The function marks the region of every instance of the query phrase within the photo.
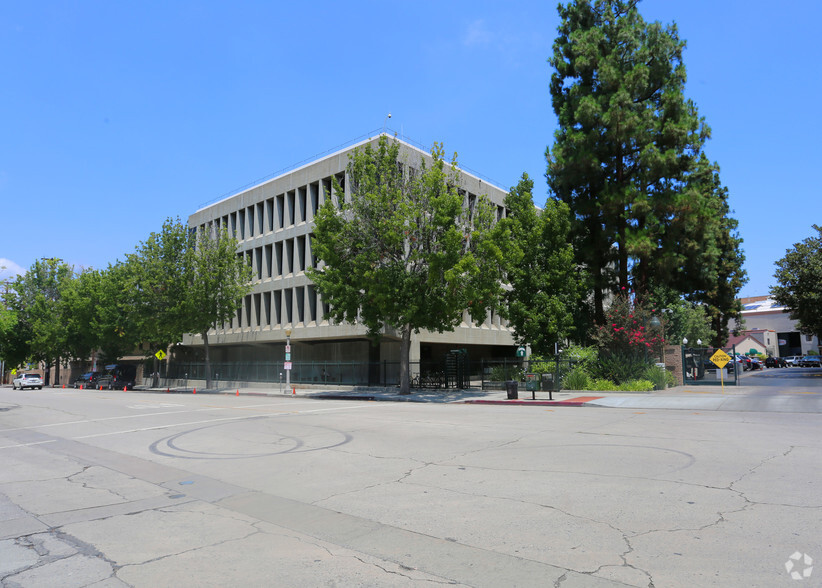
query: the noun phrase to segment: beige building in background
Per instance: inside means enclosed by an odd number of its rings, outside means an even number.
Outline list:
[[[287,329],[291,329],[291,359],[296,362],[329,361],[395,362],[399,360],[399,337],[387,331],[379,346],[372,345],[362,324],[335,324],[322,317],[328,305],[304,271],[316,265],[312,240],[315,214],[328,197],[335,202],[350,198],[346,170],[352,150],[377,141],[376,137],[336,152],[200,209],[189,217],[189,227],[204,229],[227,227],[237,238],[241,254],[247,257],[253,268],[252,290],[231,322],[212,329],[208,334],[213,361],[283,361]],[[511,331],[500,317],[490,313],[482,325],[473,325],[465,312],[462,323],[452,332],[440,333],[423,331],[412,336],[411,361],[440,359],[452,349],[467,348],[471,360],[514,355],[515,346]],[[503,201],[507,192],[473,175],[461,170],[461,189],[466,207],[472,207],[480,195],[485,195],[497,208],[497,218],[505,216]],[[411,165],[416,166],[422,157],[431,158],[428,154],[405,141],[401,141],[400,155]],[[183,345],[202,346],[201,335],[186,335]],[[335,177],[344,190],[342,194],[335,193],[332,181]]]
[[[742,314],[744,321],[744,332],[759,335],[757,338],[776,356],[784,357],[798,355],[807,355],[809,350],[819,351],[819,342],[816,336],[803,334],[799,332],[795,321],[790,318],[788,309],[779,305],[768,296],[740,298],[743,309]],[[766,341],[765,337],[771,332],[775,333],[775,341]]]

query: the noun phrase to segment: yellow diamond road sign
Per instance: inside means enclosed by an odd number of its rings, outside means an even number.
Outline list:
[[[720,369],[724,367],[731,359],[728,354],[721,350],[717,350],[709,359]]]
[[[163,350],[159,350],[159,351],[155,353],[155,357],[160,360],[163,360],[167,355]]]

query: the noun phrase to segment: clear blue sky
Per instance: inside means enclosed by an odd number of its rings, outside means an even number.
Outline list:
[[[429,2],[268,2],[62,0],[53,2],[0,2],[0,211],[0,266],[27,268],[39,257],[59,257],[77,267],[102,267],[124,256],[169,216],[185,219],[203,203],[283,168],[382,128],[387,112],[393,113],[388,127],[421,144],[443,141],[448,152],[458,151],[460,163],[508,188],[526,171],[535,179],[537,205],[546,199],[544,154],[556,125],[547,90],[551,71],[547,61],[559,22],[555,2],[481,1]],[[644,0],[639,7],[646,20],[675,21],[688,45],[684,60],[690,77],[686,90],[714,131],[707,154],[720,164],[743,239],[750,281],[741,295],[767,294],[775,264],[792,244],[811,235],[811,224],[822,223],[819,186],[822,86],[822,53],[818,25],[822,18],[822,1],[798,0],[783,4],[758,0]]]

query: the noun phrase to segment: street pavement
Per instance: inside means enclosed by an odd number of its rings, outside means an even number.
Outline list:
[[[553,405],[508,400],[504,392],[423,393],[391,402],[394,391],[294,389],[291,395],[268,389],[243,388],[210,393],[187,391],[0,390],[0,584],[5,588],[30,587],[217,586],[413,586],[419,585],[596,587],[601,586],[816,586],[822,577],[812,564],[822,558],[821,444],[819,411],[776,410],[770,399],[816,396],[811,381],[760,387],[764,374],[742,380],[747,385],[724,391],[682,388],[651,394],[561,393]],[[731,410],[727,402],[765,399],[759,410]]]

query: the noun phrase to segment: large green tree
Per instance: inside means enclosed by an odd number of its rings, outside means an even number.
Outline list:
[[[75,359],[84,359],[99,350],[104,361],[115,361],[124,355],[135,350],[141,341],[136,325],[136,315],[133,309],[133,299],[127,279],[126,266],[119,262],[103,270],[87,269],[76,276],[67,287],[62,300],[69,350]]]
[[[822,227],[813,224],[816,235],[805,239],[788,250],[783,258],[776,262],[776,271],[774,276],[779,284],[770,288],[770,293],[773,299],[790,310],[790,317],[798,322],[799,330],[803,333],[816,336],[822,342]]]
[[[186,328],[188,332],[200,334],[203,340],[206,372],[206,387],[211,388],[211,369],[208,331],[216,325],[229,321],[241,306],[243,297],[251,290],[252,269],[237,253],[237,241],[226,228],[202,231],[196,234],[196,240],[189,245],[187,262],[188,272],[188,291],[186,299]]]
[[[160,232],[151,234],[127,259],[125,267],[118,269],[117,283],[123,283],[131,294],[131,304],[134,314],[134,327],[139,335],[138,339],[149,344],[152,351],[180,341],[185,333],[202,334],[205,350],[207,387],[211,387],[211,378],[208,330],[216,324],[225,322],[237,311],[250,288],[251,270],[237,253],[237,241],[226,231],[210,233],[199,232],[174,219],[167,219]]]
[[[18,323],[16,327],[25,337],[24,343],[27,348],[27,359],[44,362],[48,365],[57,364],[59,369],[59,359],[70,354],[64,324],[65,318],[61,301],[63,295],[74,275],[73,268],[58,258],[45,258],[36,261],[26,273],[18,276],[4,296],[6,306],[16,314]]]
[[[575,262],[573,248],[569,242],[570,218],[568,206],[561,201],[549,199],[542,210],[535,207],[532,194],[534,182],[524,173],[521,179],[505,198],[505,205],[508,211],[507,217],[499,221],[500,242],[507,244],[505,254],[508,259],[506,280],[510,287],[505,294],[507,308],[506,315],[519,343],[530,343],[533,353],[540,355],[553,353],[555,343],[571,335],[574,323],[574,312],[581,294],[578,268]]]
[[[651,291],[672,291],[692,304],[702,305],[710,321],[711,337],[702,339],[716,347],[725,346],[729,333],[728,325],[741,320],[741,307],[737,298],[739,291],[748,278],[742,266],[745,258],[741,247],[742,241],[737,232],[738,222],[731,215],[727,188],[722,185],[717,164],[711,163],[705,155],[701,154],[680,194],[672,200],[671,222],[661,231],[657,249],[651,252],[649,265],[654,271],[645,281]]]
[[[17,366],[21,364],[28,358],[30,350],[28,333],[25,329],[25,325],[19,321],[17,313],[6,305],[6,297],[4,296],[0,305],[0,358],[5,362],[7,366]]]
[[[578,262],[587,268],[597,321],[602,322],[607,294],[625,288],[645,292],[659,268],[674,265],[667,256],[677,250],[670,233],[679,220],[677,212],[688,206],[683,197],[710,131],[693,102],[684,97],[686,74],[681,55],[686,44],[679,37],[676,26],[645,22],[637,10],[635,0],[577,0],[558,7],[562,20],[550,63],[555,69],[551,82],[552,103],[560,124],[553,145],[547,152],[549,185],[553,194],[568,204],[573,215],[572,234]]]
[[[499,307],[503,296],[501,284],[503,265],[502,251],[494,235],[494,211],[485,198],[480,197],[472,209],[464,205],[455,159],[447,166],[441,145],[434,145],[430,160],[406,161],[400,156],[400,143],[381,136],[376,146],[368,145],[352,153],[347,169],[350,200],[338,204],[328,199],[316,215],[313,247],[322,265],[308,272],[330,308],[329,316],[340,321],[362,321],[371,336],[377,337],[387,329],[396,330],[401,342],[400,393],[409,394],[409,359],[411,334],[424,329],[440,332],[452,330],[459,324],[466,308],[474,320],[484,320],[488,309]]]

